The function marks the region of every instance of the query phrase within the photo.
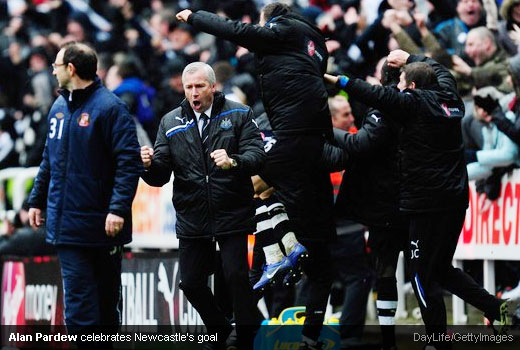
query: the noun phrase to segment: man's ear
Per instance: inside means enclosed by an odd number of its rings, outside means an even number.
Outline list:
[[[68,63],[66,68],[69,70],[71,76],[75,74],[76,69],[74,65],[72,63]]]
[[[409,86],[408,88],[414,90],[412,89],[416,89],[416,85],[414,81],[412,81]]]

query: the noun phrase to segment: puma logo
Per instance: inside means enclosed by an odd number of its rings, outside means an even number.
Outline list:
[[[381,117],[378,117],[374,114],[373,113],[370,117],[374,118],[375,122],[378,123],[381,119]]]

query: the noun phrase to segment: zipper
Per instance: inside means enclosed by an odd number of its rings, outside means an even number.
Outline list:
[[[69,142],[70,142],[71,127],[73,118],[75,111],[69,114],[69,118],[64,120],[64,123],[68,123],[66,130],[66,135],[62,135],[64,136],[61,142],[65,145],[63,147],[64,153],[63,157],[65,165],[63,180],[63,188],[61,198],[61,204],[58,210],[58,216],[59,220],[57,220],[56,225],[56,232],[54,240],[56,244],[59,238],[63,219],[63,214],[64,198],[67,191],[67,186],[68,162],[68,158],[70,146]],[[79,109],[76,109],[77,112]]]
[[[213,243],[215,240],[215,235],[213,227],[213,212],[211,202],[211,186],[209,182],[209,161],[210,157],[204,154],[204,150],[202,145],[202,141],[199,129],[198,128],[198,121],[194,115],[194,121],[196,125],[196,130],[195,131],[198,137],[198,142],[200,154],[202,155],[203,163],[205,174],[205,184],[207,197],[208,209],[210,218],[209,223],[211,236]],[[211,140],[213,124],[211,121],[211,116],[209,116],[210,120],[208,138],[210,140]]]

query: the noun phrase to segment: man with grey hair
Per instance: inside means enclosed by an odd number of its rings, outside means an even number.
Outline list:
[[[183,72],[182,79],[186,98],[179,107],[165,115],[161,121],[154,149],[146,146],[141,148],[141,157],[146,171],[142,177],[149,185],[161,187],[168,182],[173,171],[173,203],[177,213],[176,234],[179,239],[180,287],[201,316],[209,334],[218,334],[219,344],[210,344],[216,346],[224,342],[233,328],[218,305],[208,285],[208,277],[214,270],[216,243],[218,242],[225,281],[231,295],[234,315],[237,326],[238,341],[241,349],[253,349],[254,330],[260,324],[261,316],[257,308],[248,277],[247,250],[247,234],[255,231],[255,226],[253,221],[255,210],[251,177],[257,173],[265,159],[262,140],[250,107],[225,99],[224,94],[215,90],[215,74],[210,66],[200,61],[187,65]]]
[[[284,246],[300,248],[285,251],[293,269],[301,266],[308,278],[310,286],[306,306],[306,316],[302,332],[301,349],[320,349],[322,344],[318,341],[333,277],[330,268],[331,260],[327,244],[335,239],[336,231],[333,219],[333,191],[328,171],[319,165],[325,141],[332,138],[332,124],[327,101],[328,95],[322,78],[327,66],[328,54],[323,34],[314,24],[292,11],[290,7],[279,2],[272,2],[262,8],[258,25],[228,20],[215,14],[201,10],[194,12],[188,9],[177,13],[176,18],[191,25],[196,29],[216,36],[244,47],[255,54],[256,69],[264,106],[277,141],[269,150],[266,163],[260,175],[265,182],[276,189],[275,197],[284,205],[295,234]],[[282,269],[274,263],[264,265],[263,281],[276,280]]]

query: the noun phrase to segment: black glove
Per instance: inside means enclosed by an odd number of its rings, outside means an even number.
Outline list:
[[[495,109],[500,106],[499,105],[498,101],[489,95],[485,96],[487,97],[482,97],[478,95],[474,97],[474,101],[475,105],[483,109],[487,114],[491,115],[494,109]]]

